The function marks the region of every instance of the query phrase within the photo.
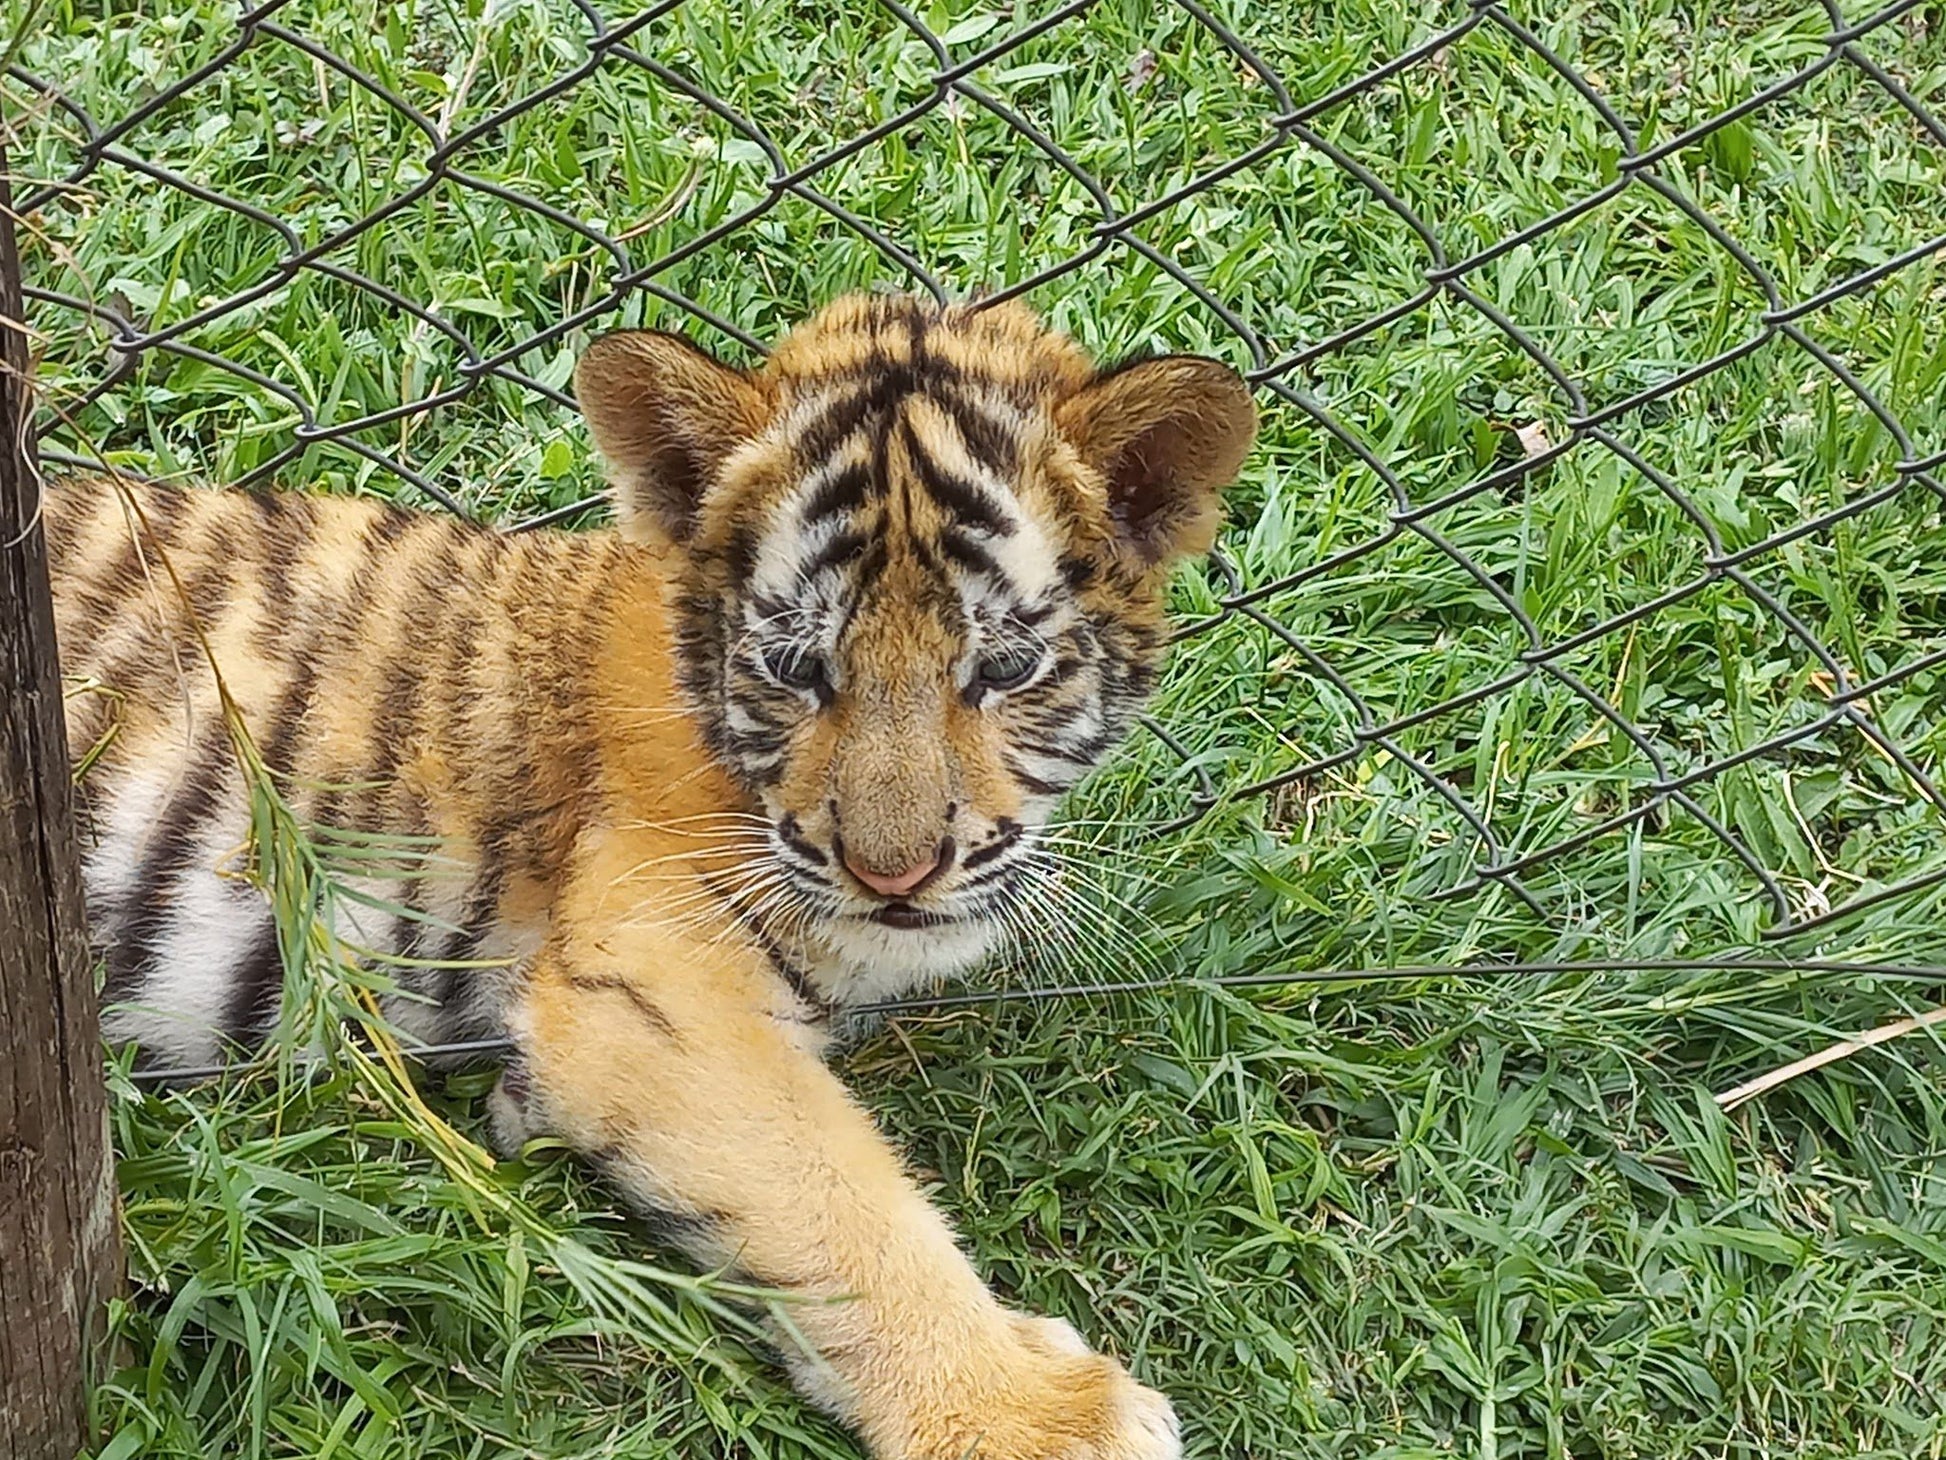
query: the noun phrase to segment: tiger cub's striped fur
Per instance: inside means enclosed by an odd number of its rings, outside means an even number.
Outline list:
[[[1036,838],[1056,799],[1119,739],[1146,692],[1163,646],[1162,591],[1171,564],[1209,544],[1218,504],[1255,431],[1248,391],[1226,366],[1171,356],[1103,373],[1019,306],[939,310],[902,298],[850,298],[799,328],[755,372],[733,371],[672,335],[627,332],[596,342],[577,369],[577,393],[618,488],[620,533],[507,535],[359,501],[70,482],[52,491],[46,510],[73,755],[97,757],[83,787],[85,868],[92,926],[108,971],[109,1030],[161,1063],[199,1063],[275,1020],[281,967],[268,908],[226,868],[248,840],[248,803],[225,735],[218,679],[300,812],[319,823],[434,839],[439,855],[415,869],[404,899],[429,917],[355,911],[354,942],[426,962],[388,1012],[422,1038],[510,1032],[521,1050],[494,1102],[502,1141],[548,1129],[586,1152],[705,1262],[735,1262],[752,1280],[840,1301],[802,1307],[786,1357],[805,1391],[856,1426],[878,1456],[1144,1460],[1178,1453],[1170,1407],[1058,1326],[1001,1310],[820,1059],[828,1014],[974,964],[1038,888]]]

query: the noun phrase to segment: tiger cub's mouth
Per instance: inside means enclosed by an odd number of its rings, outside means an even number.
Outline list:
[[[876,909],[865,916],[871,921],[886,927],[903,930],[916,930],[946,926],[959,920],[951,916],[937,911],[919,908],[907,903],[894,903]]]
[[[893,997],[970,971],[986,962],[1011,936],[1021,936],[1028,902],[1048,883],[1032,826],[1007,816],[976,832],[960,817],[964,846],[951,836],[942,841],[936,862],[887,874],[867,866],[861,877],[845,842],[827,826],[796,815],[772,814],[767,841],[768,871],[751,875],[744,898],[746,915],[765,925],[769,936],[804,960],[828,1001],[838,1006]]]

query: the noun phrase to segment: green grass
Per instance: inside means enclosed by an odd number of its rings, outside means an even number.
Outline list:
[[[1716,958],[1755,948],[1777,915],[1759,880],[1689,811],[1671,808],[1549,858],[1523,877],[1532,906],[1496,883],[1446,898],[1485,856],[1478,834],[1411,764],[1455,787],[1510,861],[1642,804],[1655,760],[1546,674],[1373,741],[1356,731],[1498,682],[1530,645],[1502,594],[1553,644],[1697,579],[1711,551],[1704,528],[1638,470],[1588,444],[1511,488],[1465,489],[1521,456],[1520,427],[1563,440],[1576,406],[1480,312],[1445,297],[1283,377],[1226,546],[1249,585],[1269,585],[1385,533],[1400,492],[1488,581],[1410,531],[1263,602],[1339,682],[1255,622],[1235,616],[1182,648],[1158,710],[1203,772],[1229,786],[1344,751],[1333,768],[1158,840],[1140,833],[1190,804],[1192,768],[1143,737],[1072,808],[1113,895],[1064,967],[1008,976],[1094,980],[1153,964],[1192,975],[1289,974],[1285,988],[1100,997],[903,1017],[846,1061],[1004,1292],[1066,1316],[1177,1398],[1196,1457],[1946,1455],[1946,1058],[1924,1033],[1835,1065],[1724,1116],[1711,1092],[1940,998],[1943,980],[1714,970],[1329,980],[1337,970],[1498,960]],[[849,1445],[753,1364],[705,1286],[625,1265],[645,1241],[571,1163],[541,1155],[470,1178],[384,1082],[351,1069],[313,1087],[252,1086],[147,1098],[119,1080],[114,1109],[134,1285],[119,1321],[125,1364],[95,1396],[107,1456],[850,1456]],[[1946,146],[1848,63],[1667,159],[1657,175],[1737,238],[1791,303],[1946,233]],[[1491,24],[1310,125],[1409,204],[1459,260],[1593,192],[1618,174],[1619,138],[1547,64]],[[1596,411],[1760,333],[1765,290],[1679,206],[1639,183],[1467,279],[1559,363]],[[1946,964],[1946,892],[1869,903],[1873,891],[1946,867],[1943,819],[1866,736],[1839,724],[1692,786],[1695,808],[1736,835],[1799,917],[1860,899],[1860,911],[1768,952]],[[974,74],[1132,208],[1247,153],[1283,106],[1273,90],[1175,6],[1108,0]],[[1283,358],[1416,295],[1431,257],[1424,241],[1319,149],[1293,144],[1138,229]],[[455,167],[629,240],[634,267],[764,203],[763,151],[638,66],[613,59],[583,83],[460,147]],[[1809,353],[1784,337],[1610,425],[1733,552],[1892,483],[1899,444]],[[270,35],[116,146],[251,203],[312,243],[421,181],[427,140],[369,92]],[[955,289],[1011,284],[1088,249],[1099,214],[1091,195],[989,112],[959,99],[812,179]],[[1817,720],[1831,685],[1821,665],[1740,583],[1721,579],[1557,660],[1636,726],[1675,776]],[[930,95],[931,52],[876,6],[691,1],[631,44],[723,98],[797,165]],[[1640,148],[1655,147],[1826,54],[1823,10],[1760,0],[1525,0],[1505,7],[1609,97]],[[604,297],[617,261],[572,229],[448,179],[329,258],[436,310],[489,356]],[[25,223],[29,282],[168,324],[270,278],[284,245],[272,229],[108,163]],[[583,61],[587,27],[569,4],[293,4],[270,20],[324,44],[457,133]],[[1750,558],[1746,571],[1862,682],[1946,647],[1941,500],[1917,484],[1839,524]],[[351,285],[309,272],[186,338],[283,383],[320,420],[340,423],[451,389],[466,358],[450,337]],[[491,520],[514,522],[581,501],[599,487],[583,431],[544,394],[492,379],[461,401],[359,436]],[[200,360],[152,356],[48,439],[150,473],[241,477],[300,445],[292,403]],[[907,276],[807,198],[790,196],[656,280],[762,340],[838,290]],[[236,34],[229,9],[192,0],[105,7],[44,0],[16,37],[17,59],[106,122],[218,53]],[[1935,256],[1799,322],[1887,404],[1922,458],[1946,447],[1946,274]],[[1461,4],[1217,3],[1303,106],[1465,17]],[[1196,348],[1253,363],[1225,322],[1150,260],[1117,244],[1032,298],[1096,349]],[[1946,113],[1946,10],[1922,3],[1858,43],[1938,117]],[[74,309],[35,311],[49,404],[66,411],[112,366],[104,328]],[[1907,675],[1863,707],[1931,775],[1946,746],[1946,671]],[[76,126],[7,81],[15,187],[75,165]],[[317,490],[419,495],[339,443],[312,442],[276,473]],[[1043,12],[953,2],[920,9],[963,59]],[[580,330],[513,361],[529,379],[563,387]],[[475,1131],[483,1076],[428,1092],[433,1110]],[[641,292],[595,326],[684,316]],[[1180,608],[1209,612],[1219,580],[1189,574]]]

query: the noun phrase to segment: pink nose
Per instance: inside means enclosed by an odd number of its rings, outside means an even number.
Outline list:
[[[847,854],[845,865],[859,881],[878,894],[890,898],[908,895],[926,881],[937,869],[942,858],[936,852],[932,857],[893,874],[885,874],[865,868]]]

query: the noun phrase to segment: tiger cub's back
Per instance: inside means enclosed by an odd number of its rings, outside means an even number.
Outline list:
[[[224,716],[225,694],[299,818],[319,824],[436,840],[436,853],[395,860],[382,876],[350,879],[353,890],[424,911],[423,920],[363,907],[346,913],[341,935],[362,946],[450,966],[407,970],[402,980],[441,1006],[395,1000],[394,1017],[428,1038],[492,1028],[501,980],[449,965],[518,958],[538,937],[503,916],[524,892],[538,923],[594,761],[582,639],[594,633],[609,539],[586,536],[507,537],[442,515],[412,514],[362,500],[149,486],[126,488],[88,479],[53,486],[45,510],[72,763],[84,769],[77,800],[91,932],[107,971],[106,1032],[174,1065],[216,1059],[226,1039],[250,1045],[275,1021],[283,964],[267,900],[241,875],[250,835],[250,796]]]

